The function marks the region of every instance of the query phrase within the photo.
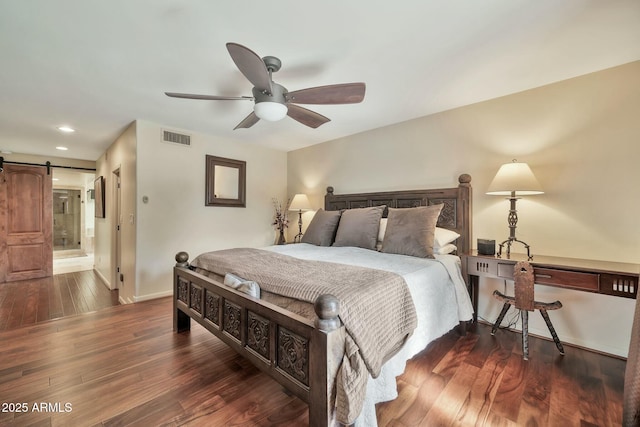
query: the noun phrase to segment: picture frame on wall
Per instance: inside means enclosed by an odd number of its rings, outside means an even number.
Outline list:
[[[94,184],[95,206],[95,218],[105,218],[105,192],[104,185],[105,185],[103,176],[100,176],[95,179]]]

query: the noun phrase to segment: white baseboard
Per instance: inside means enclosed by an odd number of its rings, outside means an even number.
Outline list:
[[[96,270],[95,265],[93,270],[105,285],[109,290],[113,290],[113,288],[111,286],[111,284],[107,278],[97,269]]]
[[[562,344],[571,346],[613,357],[626,359],[628,354],[628,348],[620,348],[587,341],[579,338],[564,334],[559,334],[559,338]],[[548,330],[542,330],[529,327],[529,335],[546,340],[553,341]],[[522,330],[521,327],[517,326],[508,328],[508,330],[521,334]],[[492,324],[485,320],[479,320],[479,323],[483,323],[492,327]]]
[[[122,305],[131,304],[132,302],[132,301],[128,299],[124,299],[123,297],[119,296],[119,303]]]
[[[173,295],[173,290],[169,290],[167,291],[161,292],[140,296],[135,296],[134,298],[134,302],[140,302],[155,299],[167,297]]]
[[[620,348],[612,346],[575,337],[565,334],[559,336],[560,342],[604,354],[626,359],[628,355],[628,348]],[[548,340],[552,340],[551,336],[548,330],[539,330],[535,328],[529,328],[529,332],[531,335],[535,335],[539,337],[543,337]],[[521,327],[517,330],[521,333]]]

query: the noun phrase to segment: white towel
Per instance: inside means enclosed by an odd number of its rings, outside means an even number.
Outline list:
[[[239,291],[247,294],[255,298],[260,299],[260,288],[257,282],[253,281],[249,281],[242,278],[233,274],[227,273],[224,279],[224,284],[230,287]]]

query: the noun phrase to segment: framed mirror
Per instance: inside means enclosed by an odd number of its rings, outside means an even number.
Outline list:
[[[206,155],[206,183],[205,206],[246,207],[246,162],[244,161]]]

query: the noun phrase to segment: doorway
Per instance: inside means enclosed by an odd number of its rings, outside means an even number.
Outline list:
[[[75,170],[53,168],[52,172],[53,182],[53,270],[54,274],[68,273],[88,270],[92,270],[94,266],[94,208],[95,204],[94,187],[95,173],[84,172]]]

